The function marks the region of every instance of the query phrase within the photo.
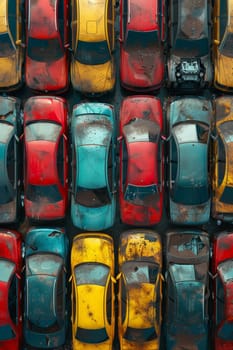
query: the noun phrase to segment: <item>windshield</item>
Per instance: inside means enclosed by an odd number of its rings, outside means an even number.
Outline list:
[[[63,57],[64,55],[64,49],[61,45],[60,41],[56,38],[48,39],[38,39],[30,37],[29,36],[28,43],[28,49],[27,47],[28,52],[27,53],[29,58],[36,61],[43,62],[52,62],[57,60]]]
[[[189,187],[183,187],[178,184],[175,184],[172,191],[172,198],[175,202],[186,205],[197,205],[202,204],[208,201],[209,199],[209,190],[207,186]]]
[[[227,186],[224,189],[224,190],[220,198],[220,201],[223,203],[229,204],[233,204],[233,187]]]
[[[88,42],[80,41],[79,39],[77,46],[74,56],[75,59],[79,62],[83,64],[90,65],[96,65],[103,64],[111,60],[111,56],[109,50],[106,40],[98,42]]]
[[[159,45],[158,31],[146,31],[148,32],[135,31],[129,30],[127,34],[126,40],[125,43],[126,48],[133,49],[133,48],[140,49],[152,48]]]
[[[31,185],[29,184],[26,189],[26,196],[27,200],[34,202],[38,202],[42,200],[43,199],[47,199],[48,203],[55,203],[62,200],[62,197],[56,184],[52,185],[45,185],[41,186],[37,185]]]
[[[34,122],[26,125],[26,140],[29,141],[43,140],[46,141],[56,142],[60,133],[62,127],[58,124],[44,121],[42,122]]]
[[[209,51],[209,47],[208,38],[204,38],[196,40],[179,37],[177,37],[174,43],[173,49],[173,53],[178,56],[183,57],[200,57],[208,55]]]
[[[225,340],[229,341],[233,341],[233,322],[224,322],[222,326],[218,331],[218,337]]]
[[[14,270],[15,266],[15,264],[9,261],[5,260],[0,260],[0,270],[1,272],[0,277],[0,281],[4,282],[8,282]]]
[[[107,279],[109,275],[109,267],[103,264],[99,263],[87,263],[76,266],[74,270],[75,274],[76,285],[97,285],[105,287],[106,285]]]
[[[3,341],[15,338],[16,336],[13,330],[10,325],[4,325],[0,326],[0,341]]]
[[[157,200],[159,193],[158,186],[155,184],[147,186],[136,186],[129,184],[126,189],[124,196],[124,199],[129,202],[131,202],[136,205],[153,206]]]
[[[12,42],[8,33],[0,33],[0,44],[1,42],[0,49],[0,57],[7,57],[13,55],[15,53],[15,49],[13,45],[12,46]]]
[[[111,203],[111,200],[107,187],[100,188],[94,189],[90,189],[84,188],[79,186],[77,189],[76,196],[75,194],[76,203],[80,204],[80,205],[88,207],[93,208],[101,207]]]

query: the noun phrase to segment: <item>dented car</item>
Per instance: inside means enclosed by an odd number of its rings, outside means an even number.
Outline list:
[[[66,210],[68,205],[68,166],[67,131],[68,107],[65,99],[59,97],[47,96],[35,96],[30,98],[25,102],[24,109],[24,198],[25,214],[30,220],[41,221],[64,219],[66,214]]]
[[[212,268],[213,282],[213,306],[214,314],[213,318],[214,322],[213,332],[214,342],[214,350],[231,350],[233,347],[233,321],[232,317],[233,313],[232,305],[233,291],[233,232],[224,231],[215,235],[213,243]]]
[[[162,269],[162,248],[160,236],[155,231],[135,229],[123,232],[120,237],[118,261],[119,263],[119,273],[117,277],[119,281],[118,304],[119,309],[118,318],[118,337],[121,350],[143,349],[147,350],[154,349],[158,350],[160,347],[160,337],[162,317],[162,285],[163,277],[161,273]]]
[[[24,297],[24,338],[26,347],[52,349],[62,346],[65,342],[68,323],[67,313],[66,290],[66,268],[68,253],[68,238],[62,229],[37,227],[39,228],[30,228],[26,235],[25,244],[25,274]]]
[[[72,0],[72,20],[71,24],[72,34],[72,52],[70,73],[73,88],[84,94],[102,94],[113,90],[115,83],[115,64],[113,54],[115,43],[115,32],[114,28],[115,20],[115,0],[92,0],[87,3],[86,0]]]
[[[156,224],[161,221],[163,207],[164,187],[164,161],[162,136],[163,124],[163,116],[161,102],[159,99],[152,96],[143,96],[139,95],[125,98],[122,102],[120,110],[120,134],[119,138],[120,146],[120,167],[119,171],[120,175],[119,196],[120,211],[121,221],[126,224],[134,225],[147,226]]]
[[[21,87],[23,80],[22,68],[24,60],[24,52],[22,44],[22,27],[21,4],[20,0],[11,1],[13,0],[1,0],[0,5],[0,19],[1,17],[0,26],[0,91],[6,91],[15,90]]]
[[[26,14],[26,48],[25,71],[25,79],[28,87],[35,91],[44,92],[62,93],[68,89],[69,83],[69,76],[68,49],[69,45],[68,36],[68,8],[69,0],[47,0],[39,1],[25,0]]]
[[[170,20],[169,29],[170,35],[167,65],[168,75],[168,86],[173,88],[187,91],[192,90],[197,90],[211,85],[213,72],[210,53],[211,37],[210,15],[211,15],[211,0],[172,0],[169,2],[170,16]]]
[[[167,233],[166,242],[166,301],[165,299],[166,309],[165,313],[166,317],[165,324],[166,350],[189,349],[204,350],[209,349],[209,325],[208,316],[209,280],[209,242],[208,233],[203,231],[202,230],[179,230]]]
[[[120,77],[121,85],[128,90],[141,91],[149,91],[159,89],[163,83],[164,71],[164,65],[163,44],[165,37],[165,4],[164,0],[122,0],[120,3]]]
[[[0,272],[1,270],[0,279],[0,308],[1,312],[0,317],[0,348],[3,350],[11,349],[18,350],[22,349],[23,336],[22,299],[22,266],[23,268],[22,252],[23,246],[21,234],[18,232],[10,230],[0,229]]]
[[[168,175],[169,197],[170,216],[171,222],[177,224],[200,225],[208,222],[210,215],[211,197],[210,186],[211,186],[209,173],[210,143],[212,115],[213,114],[211,101],[205,98],[199,97],[189,97],[175,98],[168,100],[167,110],[169,151],[168,154]]]
[[[116,207],[116,151],[115,128],[115,120],[113,106],[105,103],[81,103],[74,106],[73,111],[71,124],[72,146],[72,176],[71,215],[72,221],[75,226],[85,230],[102,230],[110,227],[114,224]]]
[[[232,161],[233,143],[233,97],[225,95],[221,97],[217,97],[214,101],[215,121],[216,119],[215,131],[215,135],[213,143],[213,165],[212,188],[213,192],[212,201],[212,215],[215,219],[228,222],[233,222],[233,165]]]
[[[214,85],[218,90],[233,92],[233,20],[232,16],[233,0],[214,0],[213,17],[213,53],[214,75]]]
[[[20,101],[16,98],[7,96],[0,96],[0,150],[0,170],[1,168],[0,177],[0,224],[8,224],[17,223],[20,217],[21,197],[21,173],[20,169],[21,165],[21,157],[20,137],[22,128],[21,123]]]
[[[71,294],[72,306],[71,316],[72,328],[72,342],[73,350],[89,350],[96,349],[107,350],[112,349],[114,336],[115,322],[114,293],[114,285],[115,281],[114,274],[114,247],[112,237],[106,234],[100,233],[88,233],[84,234],[80,234],[74,237],[71,252],[71,273],[72,290]]]

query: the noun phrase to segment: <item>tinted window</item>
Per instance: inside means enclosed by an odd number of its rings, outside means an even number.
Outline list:
[[[136,205],[147,206],[153,206],[157,200],[158,198],[159,190],[157,185],[156,184],[145,186],[136,186],[129,184],[126,189],[124,196],[125,200],[132,203]]]
[[[137,49],[137,50],[141,49],[152,48],[159,45],[158,31],[148,31],[144,32],[128,30],[127,35],[125,43],[126,49]]]
[[[10,30],[11,33],[14,41],[18,40],[17,39],[16,30],[17,30],[16,25],[16,12],[17,4],[15,4],[19,1],[15,0],[9,0],[8,2],[7,0],[8,8],[8,18]]]
[[[57,315],[59,320],[62,321],[64,320],[65,310],[65,305],[64,301],[65,297],[65,289],[64,291],[65,285],[65,281],[64,268],[60,269],[59,274],[57,279],[56,292],[56,307]]]
[[[183,187],[176,184],[174,184],[171,194],[174,201],[185,205],[198,205],[207,202],[209,199],[209,190],[207,186],[189,187]]]
[[[33,202],[39,201],[44,198],[45,198],[51,203],[55,203],[62,200],[62,197],[60,193],[57,185],[46,185],[42,186],[32,185],[29,184],[26,189],[26,193],[25,194],[28,200],[32,201]]]
[[[92,284],[102,286],[106,286],[107,279],[109,275],[109,269],[110,268],[105,265],[98,263],[84,263],[86,264],[82,264],[75,267],[75,272],[76,284],[79,285]]]
[[[15,156],[15,146],[16,146],[14,137],[12,138],[8,146],[7,155],[7,169],[9,180],[11,183],[11,184],[13,188],[16,184],[16,179],[15,168],[17,165],[16,161],[17,161],[16,157]]]
[[[14,46],[13,46],[10,38],[8,33],[0,33],[0,57],[7,57],[15,54],[15,50]]]
[[[78,327],[76,333],[75,337],[82,342],[92,344],[96,344],[104,342],[108,339],[108,336],[106,331],[105,328],[92,330],[90,329],[85,329]]]
[[[46,39],[38,39],[30,37],[28,39],[28,44],[27,53],[29,57],[33,60],[41,62],[52,62],[58,60],[64,56],[64,50],[58,38]]]
[[[84,42],[79,40],[77,46],[74,56],[76,60],[83,64],[90,65],[96,65],[103,64],[111,60],[111,57],[107,43],[107,41],[95,42],[87,43],[89,42]]]
[[[138,342],[145,342],[150,341],[158,337],[155,331],[155,328],[151,327],[152,328],[142,328],[144,329],[137,328],[127,327],[126,331],[123,337],[129,341]]]
[[[228,18],[227,11],[227,6],[228,0],[219,0],[220,12],[220,24],[219,22],[220,28],[220,39],[221,41],[225,32]]]
[[[224,190],[220,198],[220,201],[224,203],[231,204],[233,203],[233,187],[226,186],[224,189]]]
[[[96,207],[100,207],[109,204],[111,201],[111,197],[110,199],[108,188],[106,187],[94,189],[90,189],[84,188],[79,186],[77,189],[75,198],[77,203],[84,206],[93,208]]]
[[[26,141],[30,141],[43,140],[47,141],[56,142],[60,133],[62,127],[58,124],[44,121],[42,122],[36,122],[28,124],[27,123],[25,134],[26,132]]]
[[[65,167],[64,161],[65,163],[64,154],[64,139],[62,136],[59,141],[58,149],[57,160],[57,166],[59,179],[62,185],[64,185],[64,165]]]
[[[107,300],[106,311],[108,323],[111,324],[112,318],[112,284],[111,281],[108,285],[107,292]]]
[[[0,340],[3,341],[15,338],[16,336],[13,330],[10,325],[4,325],[0,326]]]
[[[61,37],[62,42],[64,42],[64,19],[65,21],[64,16],[64,8],[65,4],[64,0],[58,0],[58,22],[59,30]],[[65,24],[66,26],[66,23]]]
[[[15,264],[9,261],[4,260],[0,260],[0,270],[1,272],[0,277],[0,281],[4,282],[8,282],[14,270],[15,266]]]
[[[123,278],[121,278],[120,290],[121,294],[121,315],[122,323],[124,323],[126,315],[126,310],[127,298],[127,294],[126,289],[125,282]]]
[[[233,57],[233,33],[227,32],[224,36],[220,46],[219,48],[222,54],[229,57]]]
[[[217,159],[218,161],[216,165],[217,166],[218,174],[218,179],[217,177],[218,182],[218,186],[220,186],[224,178],[225,170],[226,163],[225,162],[226,159],[225,150],[224,144],[221,138],[219,137],[218,136],[217,143]]]
[[[15,275],[14,275],[11,281],[9,290],[8,299],[8,307],[11,319],[16,325],[18,322],[18,312],[17,308],[18,296],[17,290],[18,286],[18,281]]]

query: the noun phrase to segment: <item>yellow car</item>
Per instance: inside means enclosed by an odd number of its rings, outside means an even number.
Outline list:
[[[119,253],[119,273],[117,277],[119,280],[119,285],[118,302],[119,306],[118,323],[118,332],[120,347],[121,350],[157,350],[160,346],[161,308],[162,294],[162,283],[163,277],[161,273],[162,265],[162,250],[160,237],[156,232],[149,230],[137,230],[126,231],[120,236]]]
[[[22,34],[22,28],[21,21],[22,23],[20,8],[21,0],[1,0],[0,3],[0,91],[6,91],[15,90],[21,86],[22,80],[23,49],[21,44]]]
[[[115,36],[114,31],[115,9],[115,0],[92,0],[87,2],[86,0],[72,0],[72,21],[71,25],[72,31],[72,47],[71,72],[71,81],[74,89],[86,94],[99,94],[111,91],[114,87],[115,83],[115,68],[114,59],[112,55],[114,48],[114,40]]]
[[[214,84],[217,89],[224,91],[229,91],[233,92],[233,19],[232,15],[233,9],[233,0],[214,0],[213,23],[213,53],[214,75]]]
[[[213,163],[214,167],[213,172],[213,188],[212,211],[212,215],[214,218],[222,221],[233,222],[233,164],[232,160],[233,148],[233,96],[228,96],[226,95],[221,97],[217,97],[214,102],[214,108],[216,116],[216,136],[214,137],[213,150]]]
[[[111,237],[106,234],[98,233],[85,233],[74,236],[71,252],[71,258],[72,302],[72,336],[73,350],[92,349],[111,350],[114,336],[115,319],[114,316],[114,285],[115,281],[114,276],[114,258],[113,241]]]

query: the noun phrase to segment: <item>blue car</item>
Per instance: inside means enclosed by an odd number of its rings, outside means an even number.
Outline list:
[[[62,229],[54,228],[36,228],[28,231],[25,242],[25,270],[24,313],[24,339],[27,346],[51,349],[61,346],[65,343],[67,327],[66,284],[66,266],[68,251],[68,239]]]
[[[71,207],[71,216],[74,226],[86,230],[92,230],[99,231],[110,227],[114,224],[116,205],[116,169],[114,112],[112,106],[104,103],[83,103],[74,106],[73,111],[71,124],[72,142],[72,184]]]
[[[210,127],[212,119],[212,105],[210,100],[200,97],[183,97],[170,100],[167,110],[168,126],[169,130],[168,175],[170,218],[172,223],[183,225],[200,225],[208,222],[210,215],[211,196],[210,191],[209,162],[210,131]]]
[[[166,306],[165,319],[166,350],[185,349],[205,350],[210,349],[209,342],[208,300],[210,292],[209,289],[209,242],[208,233],[200,230],[179,230],[167,233],[166,248],[166,295],[165,302]]]

